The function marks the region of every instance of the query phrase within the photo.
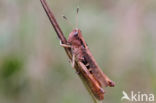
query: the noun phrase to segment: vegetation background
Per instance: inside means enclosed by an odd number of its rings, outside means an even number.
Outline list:
[[[83,35],[89,46],[92,53],[103,70],[110,78],[116,82],[116,86],[113,88],[106,88],[105,103],[121,103],[122,92],[123,90],[129,93],[132,91],[144,93],[152,93],[156,94],[156,0],[46,0],[53,11],[63,31],[67,37],[74,27],[65,22],[60,15],[66,15],[71,23],[75,26],[76,13],[76,9],[79,5],[80,10],[78,17],[78,26],[82,31]],[[68,61],[68,59],[62,47],[59,46],[59,41],[41,5],[40,0],[0,0],[0,103],[92,103],[91,97],[88,94],[81,81]]]

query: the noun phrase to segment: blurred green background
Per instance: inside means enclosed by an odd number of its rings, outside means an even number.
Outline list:
[[[76,9],[79,5],[80,10],[78,17],[78,26],[82,31],[84,37],[88,44],[90,49],[98,63],[106,74],[117,84],[114,88],[106,88],[105,103],[121,103],[122,92],[123,90],[129,93],[132,91],[140,91],[143,93],[152,93],[156,94],[156,0],[46,0],[53,11],[66,37],[76,27],[70,25],[62,19],[61,15],[66,15],[71,23],[75,26],[76,16]],[[81,81],[68,61],[68,59],[62,47],[59,46],[59,41],[41,5],[40,0],[0,0],[0,103],[92,103],[92,101]]]

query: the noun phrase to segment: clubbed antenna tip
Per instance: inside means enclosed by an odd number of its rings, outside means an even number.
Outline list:
[[[63,19],[68,20],[66,16],[62,15]]]
[[[73,27],[72,23],[71,23],[65,15],[62,15],[63,19],[65,19],[68,23],[69,25]]]
[[[76,29],[78,26],[78,19],[79,7],[77,7],[76,12],[77,13],[76,18]]]
[[[77,15],[79,11],[79,7],[77,7]]]

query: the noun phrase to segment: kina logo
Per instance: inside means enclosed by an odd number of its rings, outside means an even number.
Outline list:
[[[129,96],[125,91],[122,91],[123,96],[121,97],[121,101],[126,100],[130,101],[134,102],[132,101],[137,102],[153,102],[155,97],[154,94],[150,93],[151,94],[147,93],[149,94],[146,93],[138,92],[131,91]]]

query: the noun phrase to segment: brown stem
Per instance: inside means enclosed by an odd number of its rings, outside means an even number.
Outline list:
[[[45,11],[50,21],[53,26],[53,27],[55,30],[57,34],[57,35],[62,42],[65,43],[67,42],[66,38],[65,38],[63,33],[58,24],[55,18],[53,13],[52,12],[49,8],[46,2],[46,0],[40,0]]]
[[[57,34],[58,38],[60,39],[62,43],[66,44],[67,42],[67,41],[61,29],[60,28],[60,27],[57,22],[54,15],[50,9],[49,8],[46,2],[46,0],[40,0],[43,7],[52,25],[54,29]],[[71,51],[69,48],[64,48],[66,52],[70,59],[72,58]]]

